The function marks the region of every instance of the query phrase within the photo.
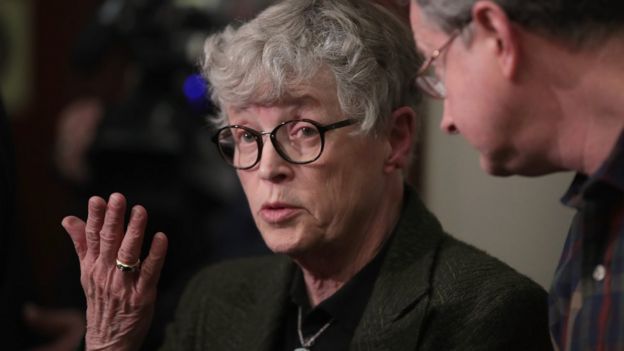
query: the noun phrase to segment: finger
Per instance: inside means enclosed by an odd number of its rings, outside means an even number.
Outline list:
[[[85,233],[86,223],[80,219],[76,217],[72,216],[67,216],[62,220],[61,224],[69,235],[72,240],[77,254],[80,261],[84,260],[87,250],[86,235]]]
[[[168,245],[168,239],[164,233],[158,232],[154,237],[152,241],[148,256],[145,259],[142,266],[137,288],[140,291],[146,291],[156,288],[165,259]]]
[[[124,196],[119,193],[113,193],[109,198],[104,219],[104,222],[100,231],[100,254],[99,258],[106,264],[112,265],[115,261],[120,244],[123,236],[124,218],[126,207],[126,201]]]
[[[94,259],[99,255],[100,245],[100,232],[103,223],[106,206],[105,200],[99,197],[95,196],[89,199],[88,206],[88,216],[85,229],[86,233],[87,255],[91,255]]]
[[[137,205],[132,208],[129,223],[124,237],[122,241],[121,246],[117,254],[117,259],[123,262],[131,265],[138,261],[140,257],[142,243],[147,221],[147,211],[141,206]]]

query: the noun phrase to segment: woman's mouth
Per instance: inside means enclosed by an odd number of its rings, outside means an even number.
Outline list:
[[[261,208],[259,212],[262,219],[268,223],[273,224],[283,224],[291,220],[299,214],[302,208],[288,204],[282,203],[265,203]]]

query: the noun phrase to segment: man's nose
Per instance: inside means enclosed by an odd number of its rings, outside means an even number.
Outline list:
[[[440,129],[445,133],[450,134],[457,134],[460,132],[459,131],[450,112],[450,110],[447,105],[447,100],[445,100],[444,103],[442,116],[442,120],[440,125]]]

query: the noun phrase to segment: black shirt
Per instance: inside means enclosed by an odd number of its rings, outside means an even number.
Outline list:
[[[290,291],[290,300],[287,305],[284,321],[279,334],[280,340],[277,341],[275,349],[292,351],[302,346],[297,331],[299,307],[302,311],[302,333],[305,340],[313,336],[328,322],[332,321],[329,327],[321,333],[309,349],[313,351],[324,351],[329,350],[334,351],[347,350],[367,304],[369,300],[382,263],[388,243],[387,241],[375,258],[369,263],[339,290],[314,308],[310,307],[302,271],[299,269],[295,270]]]

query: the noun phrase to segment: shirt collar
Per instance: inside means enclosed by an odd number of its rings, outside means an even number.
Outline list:
[[[319,304],[314,310],[320,310],[331,317],[338,323],[351,330],[355,330],[359,322],[370,297],[385,254],[388,243],[386,242],[384,246],[374,259],[370,262],[334,294]],[[310,308],[305,283],[301,269],[297,269],[291,285],[290,294],[292,301],[297,305],[301,307],[304,312],[310,312]]]
[[[617,141],[608,158],[602,164],[596,172],[590,176],[578,172],[568,190],[561,200],[566,205],[577,208],[580,208],[585,200],[592,197],[606,186],[624,192],[624,131],[622,131]]]

